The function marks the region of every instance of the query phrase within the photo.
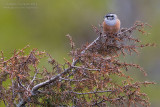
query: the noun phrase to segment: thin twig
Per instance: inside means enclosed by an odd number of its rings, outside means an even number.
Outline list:
[[[76,80],[72,79],[60,78],[61,79],[66,81],[79,82],[89,80],[87,79]]]
[[[100,104],[107,101],[108,100],[102,99],[102,100],[91,105],[94,106]],[[112,99],[107,99],[110,101],[116,100],[120,100],[120,98],[116,98]]]
[[[13,101],[15,97],[14,93],[15,94],[14,90],[15,92],[14,88],[14,84],[13,75],[13,71],[11,75],[12,81],[12,99]]]
[[[74,68],[82,69],[90,71],[102,71],[99,69],[91,69],[83,67],[75,66],[71,66]]]
[[[70,91],[70,93],[73,93],[79,95],[92,94],[99,93],[112,92],[112,90],[108,90],[104,91],[95,91],[91,92],[81,93]]]
[[[101,36],[98,36],[95,40],[86,47],[81,53],[82,54],[84,54],[86,51],[87,50],[92,46],[97,43],[98,40],[100,40]]]
[[[23,83],[20,82],[20,80],[18,76],[17,79],[19,86],[25,89],[26,90],[27,90],[25,86],[21,84]]]
[[[28,86],[27,88],[28,90],[36,78],[36,76],[39,71],[39,69],[38,71],[36,67],[35,69],[36,71],[31,82]]]

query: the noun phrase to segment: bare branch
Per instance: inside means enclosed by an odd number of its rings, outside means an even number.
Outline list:
[[[79,82],[89,80],[87,79],[76,80],[72,79],[60,78],[62,80],[75,82]]]
[[[46,81],[38,84],[33,87],[32,90],[32,95],[35,95],[37,90],[40,88],[41,88],[47,85],[56,81],[63,75],[69,72],[72,68],[73,67],[71,67],[67,69],[63,72],[57,75],[49,80]]]
[[[98,42],[101,38],[101,36],[98,36],[95,40],[86,47],[81,53],[82,54],[84,54],[86,51],[87,50],[91,47],[97,43],[97,40]]]
[[[28,85],[27,90],[31,87],[29,86],[32,85],[32,84],[36,78],[36,76],[39,71],[40,70],[37,70],[36,66],[35,69],[36,71],[30,84]]]
[[[74,68],[82,69],[90,71],[102,71],[99,69],[91,69],[83,67],[77,66],[71,66]]]
[[[112,92],[112,90],[108,90],[104,91],[95,91],[91,92],[81,93],[70,91],[70,93],[73,93],[79,95],[92,94],[99,93]]]
[[[26,90],[28,89],[23,85],[22,84],[20,81],[20,78],[18,76],[17,79],[19,86]]]
[[[101,101],[97,102],[96,102],[93,104],[91,105],[93,106],[101,104],[104,102],[108,101],[106,100],[111,101],[120,100],[120,98],[116,98],[114,99],[106,99],[108,100],[102,99]]]

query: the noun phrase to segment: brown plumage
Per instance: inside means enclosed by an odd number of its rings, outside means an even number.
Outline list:
[[[118,32],[120,28],[120,20],[118,19],[116,19],[116,24],[112,26],[108,25],[107,25],[105,21],[103,21],[103,32],[106,33],[112,33],[113,34]]]

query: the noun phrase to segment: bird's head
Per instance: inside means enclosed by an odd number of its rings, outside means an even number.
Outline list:
[[[105,16],[105,20],[109,20],[107,21],[111,20],[109,21],[116,20],[118,18],[116,14],[110,13],[111,14],[108,14]]]

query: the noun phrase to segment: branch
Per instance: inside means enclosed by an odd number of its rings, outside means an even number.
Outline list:
[[[84,54],[86,51],[87,50],[92,46],[96,44],[98,40],[100,40],[102,37],[101,33],[100,36],[99,36],[85,48],[81,53],[82,54]],[[131,32],[132,30],[137,28],[138,26],[142,26],[142,24],[140,23],[138,23],[136,24],[132,27],[123,31],[123,32],[118,33],[117,35],[120,36],[123,34],[128,33],[126,32]],[[105,34],[105,36],[106,36],[106,35]]]
[[[141,23],[136,23],[134,26],[124,30],[124,31],[121,32],[116,35],[121,36],[123,34],[128,33],[126,32],[131,32],[139,26],[143,26],[143,24]]]
[[[100,41],[101,37],[102,36],[98,36],[98,38],[97,38],[84,49],[81,53],[82,54],[84,54],[86,51],[87,50],[92,46],[96,44],[99,39]]]
[[[70,67],[63,72],[55,76],[56,77],[49,79],[51,80],[46,80],[46,81],[38,84],[33,87],[31,92],[32,94],[27,100],[23,100],[18,103],[20,104],[17,104],[17,107],[21,107],[26,106],[24,105],[28,102],[26,101],[30,99],[30,97],[31,97],[35,95],[36,95],[36,93],[38,90],[39,89],[46,86],[47,85],[56,81],[63,75],[69,72],[72,68],[73,67]]]
[[[81,93],[70,91],[70,93],[73,93],[79,95],[92,94],[99,93],[112,92],[112,90],[108,90],[104,91],[95,91],[91,92]]]
[[[60,78],[61,79],[66,81],[79,82],[89,80],[87,79],[76,80],[72,79]]]
[[[17,79],[19,86],[23,88],[28,91],[24,85],[22,85],[22,83],[20,81],[20,77],[17,77]]]
[[[30,84],[31,86],[34,81],[38,72],[40,72],[36,69],[38,68],[35,68],[36,72],[33,77],[32,81],[31,82],[28,86],[27,89],[31,88],[30,87]]]
[[[35,95],[38,89],[43,87],[58,80],[61,76],[69,72],[72,68],[73,67],[70,67],[63,72],[57,75],[49,80],[47,80],[44,82],[38,84],[32,88],[32,93],[31,91],[32,95]]]
[[[25,105],[27,102],[22,99],[19,103],[20,104],[15,105],[18,107],[25,107]]]
[[[26,100],[24,100],[20,101],[18,105],[17,106],[17,107],[21,107],[25,105],[26,104],[28,99],[33,96],[36,95],[37,91],[38,93],[38,89],[39,89],[46,86],[46,85],[50,85],[49,84],[54,82],[58,80],[58,78],[59,80],[61,76],[64,75],[70,71],[72,71],[70,70],[74,67],[71,66],[70,67],[64,70],[65,71],[61,73],[50,79],[38,84],[33,87],[31,93],[32,95]],[[77,64],[76,63],[79,61],[77,60],[73,60],[72,64],[73,66]],[[34,76],[32,81],[34,81],[34,77],[37,75],[35,73],[35,76]],[[22,84],[20,84],[20,82],[18,83],[24,88]]]
[[[58,78],[59,80],[61,76],[69,72],[73,67],[72,66],[68,68],[69,69],[63,70],[65,71],[57,75],[49,80],[47,80],[44,82],[38,84],[33,87],[31,92],[33,97],[33,95],[35,95],[38,90],[39,89],[45,86],[58,80]],[[23,100],[21,101],[20,101],[18,105],[17,106],[17,107],[21,107],[21,106],[26,104],[28,102]],[[79,61],[77,60],[73,60],[72,65],[77,65],[75,64]],[[109,92],[112,92],[109,90],[107,91],[98,91],[95,93]],[[90,93],[94,93],[96,92],[89,92],[88,95],[89,93],[92,94]],[[23,88],[24,88],[22,84],[20,84]],[[82,93],[77,93],[78,94],[82,94]],[[87,93],[83,93],[84,94],[88,94]]]
[[[102,71],[99,69],[91,69],[83,67],[75,66],[71,66],[74,68],[82,69],[90,71]]]
[[[97,105],[97,106],[102,103],[107,101],[107,100],[111,101],[120,100],[122,98],[117,98],[113,99],[106,99],[108,100],[103,99],[100,101],[93,104],[91,105],[93,106]]]

